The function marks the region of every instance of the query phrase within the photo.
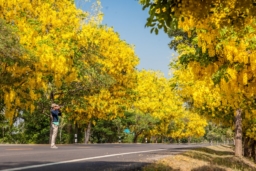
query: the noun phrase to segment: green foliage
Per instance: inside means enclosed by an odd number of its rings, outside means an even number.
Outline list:
[[[159,120],[153,117],[149,114],[137,113],[127,113],[130,115],[132,122],[130,126],[129,126],[131,131],[134,135],[133,142],[135,143],[139,141],[144,141],[144,138],[148,136],[150,131],[151,130],[154,128],[155,124],[159,123]]]
[[[28,71],[25,75],[17,76],[16,77],[15,72],[7,70],[7,68],[13,67],[14,65],[18,66],[22,66],[31,67],[31,62],[33,61],[25,60],[21,60],[21,56],[25,54],[29,55],[28,51],[23,48],[20,44],[19,42],[19,38],[17,35],[17,31],[14,27],[13,25],[7,24],[4,20],[0,19],[0,73],[1,77],[0,82],[0,87],[8,86],[9,87],[13,87],[16,83],[20,83],[20,84],[17,85],[20,86],[20,85],[22,80],[24,77],[28,77],[30,73]],[[3,90],[4,89],[0,89],[0,112],[4,109],[3,94],[4,96]]]
[[[133,119],[134,115],[132,113],[126,112],[125,113],[124,117],[118,117],[112,120],[106,120],[100,119],[96,120],[96,124],[92,126],[92,129],[91,142],[96,143],[108,143],[119,142],[117,141],[121,140],[121,142],[125,142],[127,143],[132,142],[133,137],[134,137],[133,133],[128,134],[124,132],[124,129],[129,128],[134,124],[134,120]]]
[[[175,0],[159,0],[159,3],[155,4],[155,3],[149,0],[140,0],[140,2],[143,6],[143,10],[149,8],[148,10],[149,16],[145,25],[145,27],[152,27],[151,32],[155,31],[155,34],[158,34],[158,30],[163,28],[164,32],[168,32],[168,28],[170,28],[172,30],[178,29],[177,28],[178,22],[177,18],[174,17],[174,11],[172,11],[172,7],[177,6],[181,3],[180,2]],[[167,11],[169,12],[164,12]]]
[[[96,143],[106,143],[117,142],[118,140],[118,129],[116,125],[115,126],[114,121],[104,120],[97,120],[96,124],[92,127],[92,132],[93,132],[91,136],[91,142]]]
[[[23,131],[23,124],[21,122],[20,118],[15,118],[13,122],[15,123],[14,125],[10,125],[8,120],[5,119],[4,115],[0,114],[0,127],[1,131],[0,138],[0,143],[12,143],[16,144],[17,143],[21,144],[26,143],[25,135]]]
[[[222,125],[217,125],[210,122],[207,126],[206,129],[205,139],[209,141],[209,142],[216,141],[220,142],[231,141],[233,139],[234,135],[233,131],[230,128],[221,126]]]
[[[219,67],[218,71],[216,72],[212,75],[212,79],[215,85],[219,83],[220,83],[221,79],[225,78],[224,79],[227,83],[228,81],[230,77],[230,76],[227,72],[228,65],[227,64],[225,65],[221,65],[223,66]]]
[[[11,64],[15,63],[24,52],[25,51],[19,43],[19,38],[16,34],[15,32],[17,31],[11,25],[7,24],[6,23],[4,20],[0,19],[0,61],[3,62],[8,62],[6,63]]]
[[[202,51],[202,48],[197,45],[197,35],[195,31],[190,31],[192,32],[190,36],[188,36],[188,33],[183,31],[179,29],[175,29],[177,30],[169,30],[168,33],[169,37],[172,38],[171,42],[169,43],[169,47],[174,50],[181,54],[184,52],[182,51],[187,51],[191,48],[195,49],[195,52],[187,53],[183,55],[180,55],[179,60],[179,61],[182,65],[186,66],[191,62],[196,61],[194,62],[199,62],[202,66],[206,66],[212,63],[212,62],[216,62],[218,60],[217,56],[211,57],[209,55],[207,51],[205,52]]]
[[[157,120],[153,118],[149,115],[135,113],[129,112],[125,112],[125,113],[124,117],[117,117],[116,119],[112,120],[104,120],[100,119],[96,120],[95,125],[92,126],[91,142],[96,143],[109,143],[118,142],[120,137],[121,142],[127,143],[138,142],[144,142],[145,136],[149,135],[149,131],[153,128],[157,121]],[[131,132],[129,133],[125,133],[124,130],[128,128]]]
[[[50,127],[50,118],[46,116],[39,113],[29,114],[31,113],[25,112],[24,112],[22,116],[22,117],[24,120],[24,133],[26,137],[27,143],[43,144],[48,143],[49,143]]]

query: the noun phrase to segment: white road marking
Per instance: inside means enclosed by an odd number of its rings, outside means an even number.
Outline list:
[[[32,150],[34,148],[7,148],[9,149],[4,149],[7,150]]]
[[[23,167],[13,168],[1,170],[0,171],[14,171],[26,169],[37,168],[48,166],[56,165],[61,164],[71,163],[76,162],[90,160],[102,158],[117,156],[133,154],[144,153],[158,151],[162,151],[167,149],[158,149],[156,150],[141,151],[135,152],[122,153],[106,155],[93,157],[84,158],[71,160],[64,161],[52,163],[49,163],[37,165],[27,166]]]
[[[31,150],[27,150],[27,151],[31,151],[24,154],[25,153],[15,153],[1,154],[0,152],[0,158],[3,157],[11,156],[15,156],[24,155],[22,156],[27,155],[31,155],[36,153],[37,154],[48,154],[48,151],[40,152]],[[78,148],[74,148],[71,150],[76,150],[87,149],[91,149],[91,147],[76,147]],[[60,151],[58,150],[56,150],[55,153]],[[49,150],[53,151],[52,150],[52,149],[49,148]],[[9,148],[9,151],[14,151],[14,150],[10,150]],[[15,150],[17,151],[23,151],[21,150]],[[7,149],[3,149],[6,150],[7,152]],[[49,147],[49,145],[47,146]],[[0,160],[1,162],[1,158]]]

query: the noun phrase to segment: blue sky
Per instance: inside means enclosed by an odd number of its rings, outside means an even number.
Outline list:
[[[135,45],[135,51],[140,59],[140,63],[137,68],[139,69],[143,69],[161,70],[167,78],[169,70],[168,65],[174,53],[168,46],[170,39],[167,34],[162,31],[160,31],[158,35],[152,34],[150,32],[150,28],[144,28],[148,15],[147,11],[143,11],[141,6],[137,0],[101,0],[102,10],[104,14],[103,24],[114,28],[115,31],[119,33],[120,37],[128,43]],[[75,0],[78,7],[84,10],[88,9],[90,7],[90,3],[86,3],[85,0]],[[93,0],[90,1],[93,2]]]

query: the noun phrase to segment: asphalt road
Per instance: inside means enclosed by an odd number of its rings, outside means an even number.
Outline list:
[[[58,170],[65,171],[75,170],[78,171],[115,171],[134,170],[155,160],[162,157],[175,154],[194,148],[205,146],[206,145],[191,145],[183,144],[179,145],[163,144],[102,144],[84,145],[78,144],[76,145],[59,145],[57,149],[51,149],[49,145],[0,145],[0,171],[6,170],[10,171],[19,170],[54,171]]]

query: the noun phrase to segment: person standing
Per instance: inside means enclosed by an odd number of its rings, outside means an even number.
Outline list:
[[[51,148],[57,149],[58,148],[55,144],[56,139],[58,131],[59,121],[59,116],[61,115],[60,106],[54,103],[51,106],[51,116],[52,120],[51,127],[52,131],[51,142]]]

